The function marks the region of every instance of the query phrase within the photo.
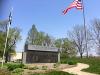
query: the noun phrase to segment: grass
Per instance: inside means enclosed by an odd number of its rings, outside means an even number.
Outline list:
[[[8,66],[7,65],[9,64],[5,63],[3,65],[4,68]],[[2,65],[2,64],[1,62],[0,65],[0,69]]]
[[[90,58],[86,59],[87,58],[84,59],[80,60],[82,59],[78,60],[79,62],[89,64],[91,66],[88,68],[83,70],[83,71],[87,71],[88,72],[100,74],[100,59],[98,58]]]
[[[22,75],[22,73],[24,70],[23,69],[24,65],[19,63],[4,63],[4,65],[2,69],[1,66],[1,62],[0,65],[0,75]]]
[[[67,61],[71,60],[81,63],[89,64],[91,66],[89,68],[82,70],[84,71],[92,73],[100,74],[100,58],[95,58],[91,57],[93,58],[82,58],[84,59],[78,58],[70,58],[69,60],[69,58],[65,60],[66,59],[62,59],[61,62],[63,63],[67,63]]]
[[[32,74],[33,75],[73,75],[75,74],[70,74],[66,72],[60,71],[54,71],[46,73],[42,73]]]

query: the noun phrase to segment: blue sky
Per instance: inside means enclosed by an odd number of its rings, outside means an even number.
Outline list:
[[[3,10],[4,12],[1,16],[0,14],[0,19],[4,19],[8,17],[10,8],[13,7],[13,11],[12,14],[13,16],[12,27],[15,27],[16,26],[21,28],[22,29],[21,36],[22,34],[22,39],[19,43],[18,41],[17,47],[17,51],[21,51],[23,50],[25,39],[26,41],[27,34],[33,23],[34,24],[35,24],[38,30],[41,31],[45,32],[52,36],[56,38],[66,37],[67,35],[67,31],[72,29],[71,28],[76,24],[81,24],[79,25],[83,24],[83,22],[82,11],[81,11],[74,9],[70,10],[66,15],[63,15],[62,12],[73,0],[8,0],[8,3],[7,0],[3,0],[7,3],[4,4],[4,10]],[[86,21],[87,26],[91,21],[92,20],[95,18],[100,18],[100,8],[99,10],[100,4],[100,0],[84,0],[85,7]]]

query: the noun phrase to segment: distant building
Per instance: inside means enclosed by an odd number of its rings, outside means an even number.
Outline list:
[[[23,63],[54,63],[58,62],[59,58],[58,60],[59,53],[58,48],[54,47],[43,46],[31,45],[25,45],[25,47],[24,51],[22,55],[22,59]]]
[[[10,61],[13,61],[22,60],[22,52],[17,52],[16,55],[12,55],[10,59]]]

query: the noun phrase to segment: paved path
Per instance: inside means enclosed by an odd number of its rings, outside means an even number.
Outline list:
[[[69,69],[65,69],[62,71],[66,72],[78,75],[97,75],[99,74],[94,74],[86,72],[81,71],[81,70],[89,67],[89,65],[81,63],[78,63],[76,67],[68,68]]]

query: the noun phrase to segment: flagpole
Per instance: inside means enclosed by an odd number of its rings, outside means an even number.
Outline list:
[[[87,52],[87,56],[88,58],[88,54],[87,45],[87,32],[86,23],[85,12],[84,5],[84,1],[82,0],[83,12],[83,16],[84,28],[85,40],[85,48]]]
[[[10,29],[12,19],[11,12],[10,10],[9,19],[9,20],[7,28],[6,39],[4,47],[3,55],[2,62],[2,69],[3,67],[5,57],[5,53],[7,45],[8,36],[9,32],[9,27]]]

